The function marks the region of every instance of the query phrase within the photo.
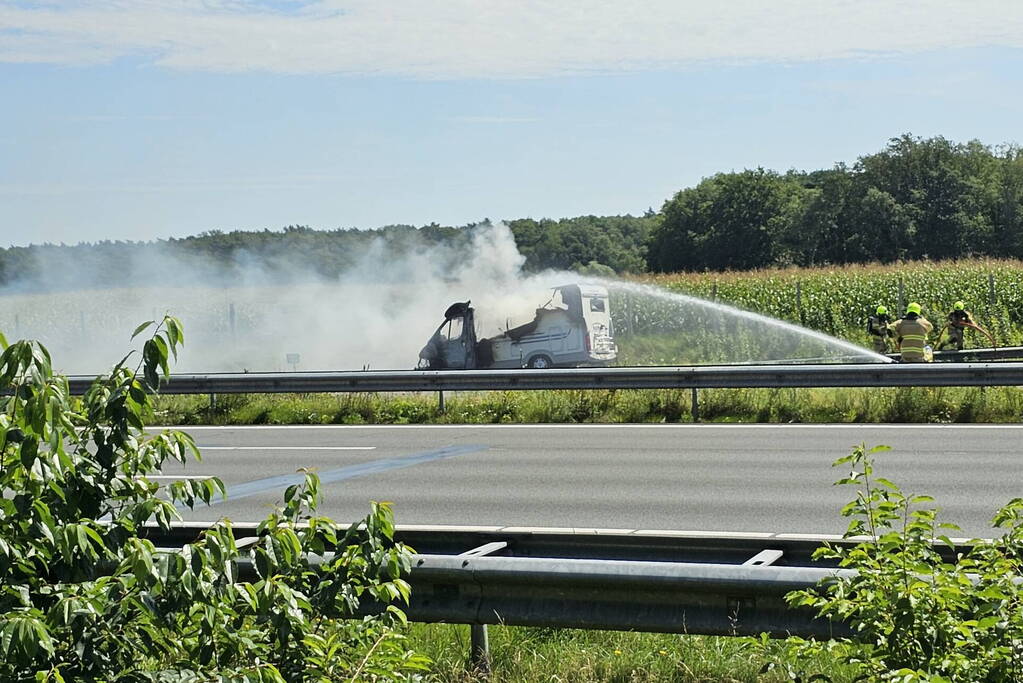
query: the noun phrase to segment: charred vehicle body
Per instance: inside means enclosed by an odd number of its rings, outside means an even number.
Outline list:
[[[554,288],[554,293],[549,302],[537,310],[534,319],[526,324],[511,328],[496,337],[477,339],[474,310],[469,301],[452,304],[445,312],[445,319],[420,353],[419,367],[426,369],[491,369],[571,367],[608,365],[617,358],[617,349],[614,340],[606,287],[572,284]]]

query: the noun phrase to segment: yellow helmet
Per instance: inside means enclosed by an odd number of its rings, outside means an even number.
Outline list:
[[[878,305],[876,309],[876,314],[879,315],[883,315],[887,314],[887,308],[883,305]]]
[[[954,310],[960,311],[964,310],[965,306],[964,302],[960,300],[959,300],[954,303]]]
[[[916,302],[912,302],[907,305],[906,309],[907,313],[914,313],[920,315],[922,310],[920,304]]]

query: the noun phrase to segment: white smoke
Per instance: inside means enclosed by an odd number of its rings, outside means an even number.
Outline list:
[[[549,288],[578,276],[550,272],[529,276],[522,273],[525,258],[518,252],[511,230],[503,223],[474,228],[470,247],[435,246],[411,251],[394,248],[378,237],[356,258],[356,266],[334,280],[312,277],[309,272],[271,273],[253,262],[233,274],[234,287],[203,282],[210,269],[202,270],[178,257],[147,249],[145,263],[132,263],[136,281],[146,283],[146,273],[173,273],[178,287],[103,288],[104,274],[93,267],[64,262],[59,265],[62,281],[80,283],[80,289],[50,293],[0,295],[0,329],[10,338],[39,338],[52,352],[57,368],[71,374],[98,373],[118,360],[129,346],[128,338],[137,323],[169,313],[182,319],[187,342],[174,369],[179,372],[256,371],[371,369],[409,369],[416,365],[419,350],[442,320],[445,309],[455,301],[473,300],[481,337],[528,320],[550,295]],[[298,363],[289,363],[289,354],[298,354]],[[294,284],[271,284],[285,280]]]
[[[580,281],[579,274],[550,271],[528,275],[511,231],[505,224],[484,224],[471,228],[469,240],[412,248],[376,236],[351,257],[354,265],[333,280],[316,275],[312,266],[282,266],[244,255],[225,265],[184,258],[154,244],[122,259],[132,282],[176,282],[176,286],[109,287],[101,258],[92,263],[75,262],[66,249],[42,250],[46,261],[39,270],[62,288],[58,293],[21,293],[44,285],[38,282],[15,282],[0,294],[0,329],[10,338],[38,338],[52,351],[57,369],[70,374],[102,373],[125,354],[130,333],[139,322],[171,313],[183,321],[187,343],[175,367],[175,372],[302,371],[411,369],[417,365],[419,351],[442,321],[444,312],[451,303],[470,300],[476,310],[477,333],[482,338],[532,320],[536,309],[549,301],[554,286]],[[857,346],[790,324],[650,286],[602,280],[609,290],[620,364],[663,365],[796,360],[856,360],[876,362],[883,359]]]

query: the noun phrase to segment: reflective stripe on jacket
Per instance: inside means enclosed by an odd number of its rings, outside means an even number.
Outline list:
[[[895,331],[898,337],[903,360],[914,361],[924,360],[924,347],[927,342],[927,334],[932,331],[933,325],[921,316],[911,318],[904,318],[895,323]]]

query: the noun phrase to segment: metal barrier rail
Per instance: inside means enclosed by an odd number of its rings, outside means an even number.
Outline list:
[[[444,525],[397,525],[394,538],[425,555],[457,555],[469,549],[495,543],[502,543],[502,549],[493,553],[508,557],[576,559],[606,559],[634,561],[740,564],[768,549],[782,553],[772,562],[773,566],[830,567],[830,563],[812,559],[813,552],[824,544],[853,545],[860,539],[845,539],[838,535],[820,535],[769,533],[727,533],[657,530],[565,529],[541,527],[467,527]],[[196,541],[209,524],[208,522],[175,522],[169,531],[147,526],[142,533],[159,545],[178,546]],[[939,542],[934,547],[945,562],[956,563],[958,554],[969,547],[969,539],[952,539],[956,544],[955,550]],[[257,522],[234,522],[231,529],[238,541],[256,536]]]
[[[1023,346],[1013,347],[965,349],[960,351],[951,350],[947,351],[934,351],[934,360],[938,362],[982,362],[1016,360],[1023,360]],[[900,359],[900,353],[888,354],[892,359]]]
[[[824,543],[855,543],[833,536],[762,534],[712,536],[704,533],[591,530],[576,531],[510,528],[398,527],[395,539],[411,544],[420,554],[414,555],[411,574],[412,601],[405,611],[411,621],[473,624],[474,652],[485,657],[485,625],[493,624],[726,635],[795,635],[826,638],[850,634],[846,626],[817,618],[812,612],[787,606],[784,595],[851,572],[822,565],[810,559],[813,550]],[[150,527],[146,536],[159,547],[171,548],[195,540],[207,524],[183,523],[166,532]],[[240,539],[255,535],[255,525],[237,525],[233,532]],[[238,567],[241,578],[254,578],[253,567],[242,561]],[[947,548],[949,561],[955,561],[955,552]],[[367,613],[380,608],[367,605]]]
[[[698,563],[639,562],[603,560],[416,555],[410,577],[413,596],[406,612],[412,621],[557,627],[719,635],[756,635],[764,632],[776,636],[830,637],[850,634],[846,627],[816,617],[812,612],[788,607],[783,597],[791,591],[805,589],[851,570]]]
[[[707,366],[584,368],[537,370],[398,371],[354,371],[307,373],[235,373],[192,375],[175,375],[161,387],[161,393],[172,394],[465,391],[581,389],[682,389],[727,388],[899,387],[912,386],[1023,386],[1023,363],[939,363],[935,364],[862,364]],[[69,378],[72,393],[83,394],[94,378],[76,376]]]

